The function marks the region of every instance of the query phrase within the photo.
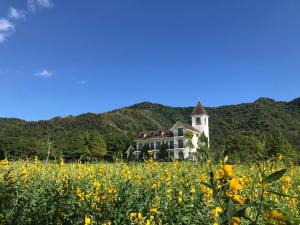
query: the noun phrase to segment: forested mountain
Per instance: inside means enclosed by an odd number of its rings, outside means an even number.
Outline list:
[[[63,155],[77,158],[83,155],[92,157],[119,151],[123,151],[132,143],[135,136],[140,132],[148,129],[170,127],[178,120],[190,123],[190,117],[193,107],[172,107],[146,102],[138,104],[109,112],[98,114],[88,113],[77,116],[69,116],[64,118],[58,117],[49,120],[37,121],[26,121],[18,119],[14,119],[0,118],[0,156],[6,155],[12,158],[17,158],[27,156],[39,155],[42,159],[46,157],[48,148],[50,143],[50,158],[59,157]],[[253,143],[252,137],[263,142],[265,137],[275,134],[276,139],[282,139],[285,144],[292,144],[288,148],[292,147],[298,154],[300,151],[300,97],[289,102],[279,102],[266,98],[261,98],[253,103],[223,106],[212,108],[206,108],[209,115],[211,146],[215,151],[226,151],[227,146],[231,146],[234,142],[233,148],[239,148],[236,140],[244,140]],[[99,150],[94,151],[95,148]]]

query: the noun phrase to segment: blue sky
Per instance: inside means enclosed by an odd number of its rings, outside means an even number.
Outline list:
[[[262,96],[287,101],[300,96],[300,1],[263,0],[212,0],[208,1],[196,0],[91,0],[87,1],[69,0],[1,0],[0,9],[0,94],[1,98],[0,117],[16,117],[30,120],[47,119],[57,116],[75,115],[86,112],[103,112],[144,101],[149,101],[174,106],[193,106],[199,98],[206,106],[215,106],[251,102]]]

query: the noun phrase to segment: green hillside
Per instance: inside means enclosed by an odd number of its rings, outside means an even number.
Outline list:
[[[28,156],[38,155],[43,159],[46,155],[48,143],[48,136],[51,143],[51,152],[50,157],[58,157],[62,155],[68,155],[76,157],[80,156],[84,150],[85,151],[88,140],[93,140],[96,133],[97,139],[103,139],[109,152],[124,151],[138,133],[145,130],[155,128],[171,127],[178,120],[190,123],[190,114],[194,107],[171,107],[147,102],[143,102],[132,106],[104,113],[98,114],[88,113],[77,116],[70,116],[63,118],[58,117],[45,121],[32,121],[32,122],[16,119],[8,119],[4,118],[0,119],[0,145],[1,155],[8,155],[13,158]],[[214,108],[206,108],[210,117],[210,127],[211,147],[217,151],[225,149],[228,141],[232,136],[241,135],[245,137],[251,136],[261,140],[266,136],[273,133],[279,133],[300,153],[300,98],[294,100],[289,102],[277,102],[271,99],[265,98],[261,98],[253,103],[223,106]]]

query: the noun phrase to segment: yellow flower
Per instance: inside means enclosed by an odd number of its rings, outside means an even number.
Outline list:
[[[100,183],[96,180],[93,182],[93,187],[97,190],[95,191],[99,191],[100,187]]]
[[[223,178],[225,174],[223,169],[219,169],[217,172],[217,178]]]
[[[178,197],[178,201],[180,204],[183,200],[182,197]]]
[[[231,221],[231,225],[239,225],[241,221],[242,220],[238,217],[232,217]]]
[[[142,213],[139,212],[138,215],[138,219],[142,219]]]
[[[77,188],[76,193],[77,196],[83,201],[85,196],[84,192],[82,192],[80,188]]]
[[[277,224],[286,224],[285,222],[289,219],[276,210],[271,210],[271,211],[266,213],[265,215],[265,219],[269,221],[273,221],[272,220],[277,222]]]
[[[0,161],[0,165],[4,167],[9,165],[9,161],[6,159]]]
[[[190,193],[194,194],[196,192],[195,187],[193,187],[190,189]]]
[[[230,181],[230,190],[234,192],[235,192],[243,188],[242,184],[240,182],[237,178],[232,178]]]
[[[183,191],[181,190],[179,190],[178,194],[179,196],[183,196]]]
[[[279,153],[277,154],[277,158],[279,161],[283,160],[283,155]]]
[[[212,208],[212,213],[215,218],[217,218],[222,211],[223,211],[221,207],[217,207],[213,209]]]
[[[137,213],[132,212],[131,214],[130,212],[130,220],[135,221],[133,220],[137,217]]]
[[[151,208],[150,211],[151,213],[155,213],[156,214],[158,209],[156,208]]]
[[[234,200],[239,203],[243,205],[244,203],[245,205],[245,200],[242,196],[238,195],[233,195],[233,200]]]
[[[229,165],[227,164],[223,166],[223,169],[225,176],[230,177],[232,177],[233,173],[233,165]]]
[[[146,225],[150,225],[151,224],[150,220],[147,220],[146,223]]]
[[[85,219],[85,225],[90,225],[92,222],[90,218],[86,216]]]

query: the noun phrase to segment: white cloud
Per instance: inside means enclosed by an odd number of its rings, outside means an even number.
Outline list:
[[[13,24],[8,20],[4,18],[1,18],[0,21],[0,42],[1,42],[5,41],[6,37],[10,35],[15,31],[15,27],[14,24]]]
[[[52,2],[51,4],[50,0],[37,0],[37,3],[41,6],[47,8],[51,7],[52,6]]]
[[[53,6],[53,2],[52,4],[51,0],[27,0],[27,4],[29,9],[34,12],[36,9],[36,8],[40,7],[41,8],[49,8]]]
[[[8,20],[4,18],[1,18],[0,21],[0,32],[6,32],[13,31],[14,29],[14,25]]]
[[[87,81],[83,80],[82,80],[78,82],[79,85],[83,85],[87,84]]]
[[[23,10],[17,9],[13,7],[10,7],[8,13],[8,18],[10,19],[4,18],[0,18],[0,43],[5,41],[8,36],[14,33],[15,29],[15,25],[9,20],[14,20],[25,19],[26,14],[30,12],[34,13],[37,8],[49,8],[53,7],[53,5],[52,0],[27,0],[27,5],[29,9],[29,11],[27,10]]]
[[[10,7],[9,10],[8,17],[14,19],[18,20],[19,19],[25,19],[25,11],[16,9],[17,8]]]
[[[50,71],[46,69],[40,71],[35,73],[34,75],[41,77],[48,78],[52,77],[53,75],[54,74]]]

